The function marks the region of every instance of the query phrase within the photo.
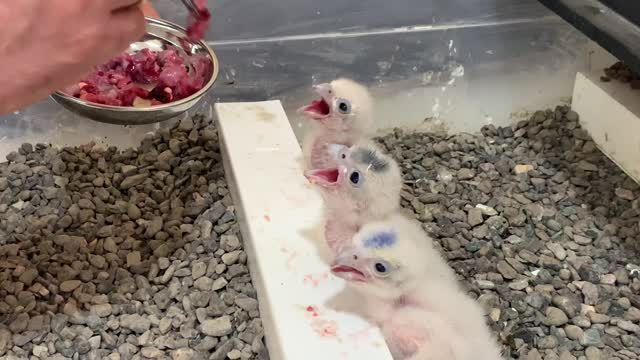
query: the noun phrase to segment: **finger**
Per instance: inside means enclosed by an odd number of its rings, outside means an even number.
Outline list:
[[[143,0],[141,6],[141,8],[145,16],[157,18],[160,18],[160,16],[151,3],[147,0]]]
[[[105,3],[111,11],[115,11],[139,5],[142,1],[143,0],[107,0]]]
[[[117,38],[114,44],[116,46],[121,50],[126,49],[130,43],[140,40],[145,34],[146,25],[144,15],[139,6],[130,7],[118,10],[113,13],[108,27],[115,30],[115,34]]]

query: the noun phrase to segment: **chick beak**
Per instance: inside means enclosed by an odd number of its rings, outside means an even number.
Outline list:
[[[321,96],[321,98],[327,101],[331,100],[332,96],[332,88],[331,84],[327,83],[323,83],[321,84],[315,85],[314,84],[313,89],[317,94]]]
[[[297,112],[304,114],[308,116],[312,119],[318,120],[322,120],[328,118],[331,113],[332,86],[328,83],[322,83],[324,84],[314,85],[313,90],[319,95],[321,99],[312,101],[310,105],[304,106],[298,109]]]
[[[338,183],[339,177],[339,168],[330,168],[328,169],[316,169],[305,171],[304,175],[312,184],[316,184],[324,188],[331,189],[336,187]]]
[[[363,271],[360,268],[360,263],[356,254],[351,252],[349,253],[340,255],[336,257],[331,265],[331,270],[332,274],[347,281],[354,282],[366,282],[367,278]]]

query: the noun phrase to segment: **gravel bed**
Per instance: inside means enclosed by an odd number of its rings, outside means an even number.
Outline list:
[[[504,345],[506,358],[534,360],[570,359],[638,359],[640,352],[640,265],[638,230],[640,201],[638,185],[601,153],[586,132],[579,127],[578,115],[566,106],[537,112],[528,120],[503,129],[485,125],[477,135],[459,134],[454,135],[395,132],[378,139],[401,163],[405,178],[402,205],[422,222],[425,229],[433,234],[450,263],[469,290],[486,309],[488,322]]]
[[[629,84],[631,88],[635,90],[640,89],[640,76],[634,72],[631,68],[622,62],[619,61],[609,67],[604,69],[604,74],[599,78],[603,82],[608,82],[613,79],[620,82]]]
[[[26,144],[6,157],[8,162],[0,164],[0,359],[174,359],[266,359],[262,325],[232,201],[224,177],[216,129],[202,117],[197,116],[146,137],[136,149],[103,148],[90,143],[84,146],[57,149],[41,144]]]

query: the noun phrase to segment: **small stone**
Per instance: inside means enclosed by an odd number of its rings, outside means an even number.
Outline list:
[[[497,268],[498,270],[503,277],[507,279],[514,279],[518,277],[518,273],[505,261],[503,260],[499,262],[498,261]]]
[[[498,212],[493,208],[482,204],[478,204],[477,206],[476,204],[476,208],[480,209],[483,215],[489,217],[498,215]]]
[[[640,321],[640,310],[634,307],[632,307],[628,309],[624,315],[624,318],[625,320],[637,322]]]
[[[554,255],[558,260],[562,261],[567,257],[567,253],[563,246],[558,243],[553,243],[551,242],[546,244],[547,247]]]
[[[602,344],[601,336],[599,331],[597,329],[593,328],[585,330],[579,342],[582,346],[597,346]]]
[[[168,258],[164,257],[160,257],[158,260],[158,266],[160,270],[166,270],[170,265],[171,264]]]
[[[228,284],[227,280],[223,277],[218,277],[213,283],[210,290],[217,291],[223,288]]]
[[[213,285],[214,281],[211,279],[207,277],[201,277],[194,281],[194,287],[202,291],[208,291],[212,290]]]
[[[595,324],[604,324],[609,322],[610,321],[610,317],[604,314],[601,314],[593,312],[589,312],[587,315],[591,322]]]
[[[154,347],[143,347],[140,352],[142,356],[146,358],[155,359],[161,358],[164,354],[164,352]]]
[[[166,318],[161,319],[159,323],[158,327],[161,333],[164,334],[168,332],[171,329],[172,325],[171,320],[172,319],[164,317]]]
[[[127,267],[131,267],[139,265],[141,261],[141,255],[139,251],[134,251],[127,254]]]
[[[32,349],[32,354],[37,357],[42,359],[46,358],[49,354],[48,347],[40,345],[35,345]]]
[[[624,285],[629,283],[630,282],[628,273],[627,272],[625,269],[619,269],[614,272],[614,273],[617,282]]]
[[[28,268],[21,276],[20,274],[19,281],[23,283],[27,286],[31,286],[33,282],[37,277],[38,273],[37,269],[33,268]]]
[[[541,360],[543,359],[538,350],[534,348],[535,349],[533,349],[527,353],[525,360]]]
[[[72,292],[82,284],[82,281],[78,280],[67,280],[60,284],[60,291],[65,292]]]
[[[443,141],[444,142],[435,143],[437,144],[433,145],[433,149],[436,154],[441,155],[446,153],[450,151],[450,148],[448,143]]]
[[[244,310],[248,312],[254,311],[258,309],[258,304],[257,300],[249,297],[245,295],[241,295],[237,297],[236,296],[235,303],[236,305]]]
[[[579,245],[588,245],[592,243],[593,241],[593,239],[584,236],[578,235],[574,235],[573,240]]]
[[[538,348],[541,349],[552,349],[557,347],[558,345],[558,339],[554,336],[545,336],[538,341]]]
[[[587,358],[587,360],[600,360],[602,359],[602,355],[600,350],[596,347],[591,346],[586,349],[585,354]]]
[[[229,266],[236,263],[239,257],[241,252],[239,251],[233,251],[222,255],[221,259],[224,264],[228,266]]]
[[[21,313],[16,316],[16,317],[9,325],[9,329],[14,333],[20,333],[26,330],[29,320],[29,315],[25,313]]]
[[[203,262],[194,262],[192,266],[191,275],[194,280],[196,280],[201,277],[205,275],[207,270],[207,265]]]
[[[232,360],[236,360],[241,358],[242,354],[239,350],[235,349],[231,351],[227,354],[228,359]]]
[[[467,222],[470,226],[474,227],[483,223],[484,222],[482,210],[478,208],[472,208],[474,209],[470,209],[468,213]]]
[[[519,164],[515,166],[514,171],[517,174],[521,174],[526,173],[530,171],[534,170],[534,168],[532,165],[526,164]]]
[[[465,168],[461,168],[463,169],[458,170],[457,174],[457,178],[460,180],[470,180],[474,178],[475,176],[475,171],[471,169]]]
[[[583,332],[584,332],[580,327],[573,325],[567,325],[564,329],[566,334],[569,339],[577,341],[583,336]]]
[[[112,305],[107,303],[106,304],[102,304],[92,305],[90,309],[91,313],[103,318],[108,316],[112,314]]]
[[[495,289],[496,286],[494,285],[496,284],[491,281],[485,280],[476,280],[476,283],[480,289],[485,290],[491,290]]]
[[[601,284],[610,285],[614,285],[616,282],[616,276],[613,274],[604,274],[600,276],[600,282]]]
[[[150,329],[151,324],[150,320],[137,314],[131,315],[125,315],[120,318],[120,326],[124,328],[128,329],[140,334]]]
[[[144,174],[140,174],[129,176],[122,181],[120,185],[120,187],[123,191],[141,184],[148,178],[149,174],[143,173]]]
[[[629,332],[636,333],[640,333],[640,326],[633,323],[633,322],[625,320],[620,320],[622,321],[618,321],[617,325],[619,328]]]
[[[598,302],[599,298],[599,294],[598,287],[592,283],[586,282],[583,284],[582,291],[584,298],[585,304],[590,305],[596,305]]]
[[[528,281],[528,279],[520,279],[522,280],[517,280],[510,283],[509,286],[511,289],[519,291],[522,290],[526,289],[529,284]]]
[[[561,310],[557,308],[553,307],[549,307],[546,311],[546,323],[550,326],[561,326],[569,322],[569,320],[566,314]]]
[[[626,189],[620,188],[616,188],[615,191],[616,196],[620,198],[625,200],[632,201],[636,199],[635,195],[634,195],[633,191]]]
[[[174,360],[203,360],[203,356],[198,353],[195,350],[186,348],[180,348],[182,349],[178,349],[171,352],[171,359]]]
[[[218,318],[210,320],[206,320],[201,326],[202,333],[209,336],[219,337],[228,335],[232,332],[232,328],[231,319],[229,316],[223,316]]]
[[[132,220],[136,220],[140,218],[141,216],[141,211],[135,204],[129,203],[127,209],[127,213],[128,217]]]

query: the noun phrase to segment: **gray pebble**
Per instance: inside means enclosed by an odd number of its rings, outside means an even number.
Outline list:
[[[218,337],[227,335],[231,333],[232,329],[231,318],[228,316],[222,316],[215,319],[207,320],[201,324],[201,329],[202,333],[209,336]]]

